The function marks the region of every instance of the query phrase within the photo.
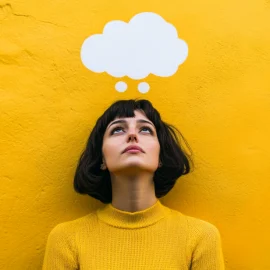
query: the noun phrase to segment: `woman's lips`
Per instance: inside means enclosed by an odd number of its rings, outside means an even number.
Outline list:
[[[127,153],[134,153],[143,152],[137,149],[131,149],[124,152]]]
[[[127,147],[126,147],[124,151],[123,152],[123,153],[127,152],[127,151],[136,153],[139,152],[144,152],[142,148],[137,145],[131,145]]]

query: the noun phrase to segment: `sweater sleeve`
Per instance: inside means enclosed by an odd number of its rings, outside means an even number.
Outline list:
[[[190,270],[223,270],[225,269],[221,238],[219,231],[215,226],[209,223],[204,222],[205,226],[203,230],[201,230],[194,250],[192,256],[191,266]]]
[[[74,246],[74,240],[71,238],[75,236],[67,232],[67,227],[63,224],[59,224],[53,228],[49,234],[46,246],[44,258],[43,263],[42,270],[75,270],[79,269],[79,266]]]

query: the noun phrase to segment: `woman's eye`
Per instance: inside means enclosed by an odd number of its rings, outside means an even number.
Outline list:
[[[150,134],[151,132],[152,134],[152,130],[148,127],[142,127],[141,131],[142,130],[148,130]]]
[[[124,130],[123,127],[117,127],[113,129],[110,134],[112,135],[115,134],[119,133],[119,132]],[[150,127],[144,126],[146,127],[143,127],[139,130],[145,132],[145,130],[149,132],[148,133],[152,134],[153,132]]]
[[[115,132],[116,131],[123,130],[123,128],[121,127],[116,127],[116,128],[112,130],[111,134],[114,134]],[[119,132],[117,132],[117,133],[118,133]]]

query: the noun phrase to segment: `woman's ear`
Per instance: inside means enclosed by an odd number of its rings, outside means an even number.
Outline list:
[[[103,162],[100,167],[101,170],[106,170],[107,168],[105,164]]]
[[[107,168],[106,163],[104,157],[102,157],[102,163],[100,167],[101,170],[106,170]]]

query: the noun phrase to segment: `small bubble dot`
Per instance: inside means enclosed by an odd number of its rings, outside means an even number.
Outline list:
[[[125,92],[127,88],[127,84],[125,82],[121,81],[120,81],[116,83],[115,88],[118,92]]]
[[[149,84],[145,82],[141,82],[140,84],[139,82],[138,89],[140,93],[147,93],[148,92],[150,88]]]

